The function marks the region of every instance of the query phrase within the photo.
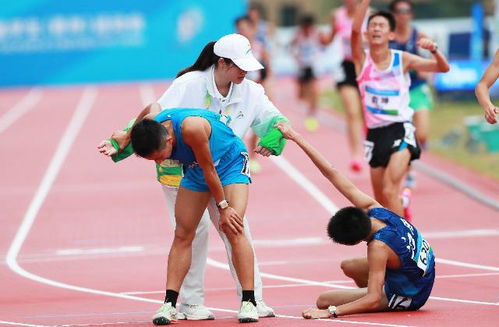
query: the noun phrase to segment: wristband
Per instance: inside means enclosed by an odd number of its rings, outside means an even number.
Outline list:
[[[328,310],[331,315],[335,318],[339,317],[338,316],[336,312],[337,311],[337,307],[332,305],[328,307]]]

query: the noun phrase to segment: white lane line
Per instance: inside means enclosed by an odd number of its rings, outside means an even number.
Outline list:
[[[16,322],[4,321],[0,320],[0,325],[4,325],[19,326],[39,327],[49,327],[51,326],[44,325],[32,324],[20,323]]]
[[[436,262],[438,263],[451,265],[463,267],[472,268],[478,269],[495,271],[499,271],[499,267],[488,266],[484,265],[473,264],[459,261],[446,259],[440,258],[436,258]]]
[[[499,273],[477,273],[473,274],[461,274],[441,275],[437,275],[435,279],[448,279],[463,278],[478,277],[499,276]],[[292,283],[288,284],[264,285],[263,288],[266,289],[285,288],[300,287],[307,287],[311,286],[306,284],[300,283]],[[136,295],[163,294],[166,292],[163,290],[158,290],[156,291],[135,291],[121,292],[121,294]],[[217,288],[205,288],[205,292],[216,291],[233,291],[233,287],[221,287]],[[335,284],[353,284],[353,280],[338,280],[334,281],[325,281],[322,283]]]
[[[137,252],[143,252],[144,247],[140,246],[121,246],[123,247],[111,248],[102,248],[82,249],[78,248],[72,249],[61,249],[56,251],[56,255],[60,256],[77,255],[81,255],[104,254],[126,253]]]
[[[314,184],[304,175],[296,168],[286,159],[282,156],[272,156],[271,159],[278,167],[300,186],[312,196],[328,213],[333,214],[338,210],[338,207]]]
[[[328,288],[349,289],[355,289],[358,287],[353,287],[335,284],[327,282],[320,282],[302,279],[294,278],[265,273],[261,272],[261,276],[271,279],[288,281],[306,284],[306,285],[328,287]],[[499,305],[497,303],[472,300],[458,299],[451,298],[437,297],[430,296],[430,299],[453,302],[457,302],[471,304],[490,305],[495,306]],[[208,257],[207,264],[222,269],[229,270],[229,265],[216,261]]]
[[[321,282],[308,280],[297,278],[282,276],[268,273],[260,272],[260,276],[276,280],[280,280],[289,282],[300,283],[307,285],[327,287],[331,287],[343,289],[352,289],[355,287],[340,285],[336,284],[327,282]],[[207,260],[207,264],[225,270],[229,270],[229,265],[209,258]]]
[[[489,302],[470,300],[459,299],[443,297],[430,296],[430,298],[428,299],[435,300],[445,301],[452,302],[464,303],[473,304],[488,305],[495,306],[499,306],[499,302]]]
[[[9,127],[16,121],[25,114],[32,109],[35,105],[40,99],[42,95],[42,91],[37,88],[32,88],[26,96],[3,115],[0,119],[0,134],[4,131]]]
[[[499,235],[499,230],[495,229],[477,229],[475,230],[452,231],[436,232],[422,232],[425,239],[444,239],[453,238],[474,237],[491,236],[495,236]]]
[[[323,244],[329,242],[321,237],[305,237],[307,238],[284,239],[262,240],[253,240],[253,244],[257,246],[264,247],[286,247],[295,246],[312,245]]]
[[[461,278],[478,277],[494,276],[498,276],[499,274],[499,273],[474,273],[469,274],[463,274],[443,275],[437,275],[436,278],[439,279]]]
[[[13,240],[6,256],[6,262],[10,269],[16,273],[26,278],[42,283],[56,287],[94,294],[110,296],[126,299],[130,299],[154,303],[161,303],[163,302],[150,299],[138,298],[133,296],[103,291],[67,284],[39,276],[27,271],[20,266],[17,261],[17,257],[42,205],[52,186],[76,137],[93,105],[97,95],[97,90],[92,87],[85,89],[85,90],[66,130],[62,137],[54,155],[36,192],[29,206],[21,224]]]

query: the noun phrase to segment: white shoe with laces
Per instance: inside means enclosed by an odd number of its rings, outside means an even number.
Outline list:
[[[241,304],[240,310],[238,314],[238,319],[240,323],[257,322],[258,322],[259,317],[258,316],[258,312],[256,307],[252,302],[248,301],[243,301]]]
[[[179,310],[178,320],[211,320],[216,319],[214,315],[208,308],[201,304],[186,304],[182,303]]]
[[[154,326],[155,325],[168,325],[177,320],[177,313],[176,308],[172,306],[173,305],[170,302],[164,303],[162,305],[156,312],[152,317]]]
[[[269,317],[275,317],[275,313],[273,309],[271,307],[267,306],[263,300],[259,300],[261,301],[256,301],[256,306],[258,314],[258,315],[260,318]]]

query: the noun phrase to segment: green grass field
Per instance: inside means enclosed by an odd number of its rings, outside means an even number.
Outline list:
[[[436,101],[434,109],[431,112],[431,119],[429,151],[433,154],[440,156],[454,162],[470,168],[482,175],[495,179],[499,181],[499,152],[492,153],[488,152],[484,143],[470,137],[465,123],[464,118],[468,116],[483,116],[481,107],[473,100],[452,101],[448,100]],[[329,91],[323,94],[321,98],[321,105],[330,108],[336,112],[343,114],[341,104],[335,92]],[[499,138],[499,127],[497,134]]]

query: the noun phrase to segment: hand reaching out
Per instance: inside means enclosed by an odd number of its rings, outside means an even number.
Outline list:
[[[293,140],[294,142],[299,135],[289,124],[282,122],[275,124],[275,127],[278,128],[286,139]]]

